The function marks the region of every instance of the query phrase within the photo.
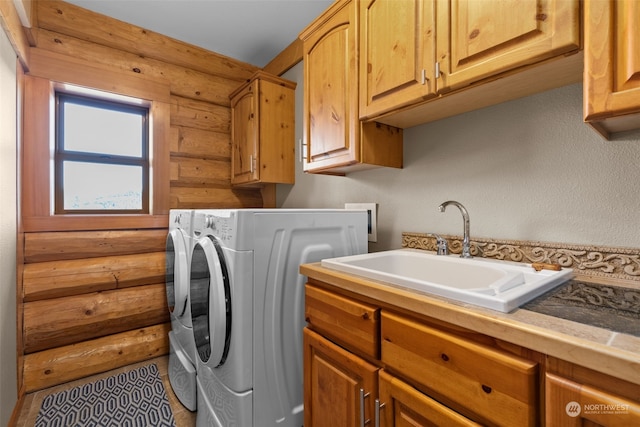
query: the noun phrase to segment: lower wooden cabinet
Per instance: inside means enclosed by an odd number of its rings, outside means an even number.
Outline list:
[[[303,332],[304,348],[304,427],[362,426],[364,421],[372,419],[374,401],[377,397],[378,382],[377,377],[378,368],[359,357],[354,355],[305,327]]]
[[[546,426],[565,426],[569,427],[590,426],[617,427],[640,426],[640,404],[622,396],[588,385],[579,383],[552,373],[547,373],[545,381],[546,419]],[[636,392],[640,393],[640,386]]]
[[[305,314],[308,324],[304,331],[304,399],[305,427],[398,426],[547,426],[600,426],[615,427],[640,426],[640,384],[620,379],[425,316],[413,315],[394,305],[333,290],[330,285],[311,278],[306,287]]]
[[[480,425],[439,403],[401,380],[328,340],[306,327],[303,332],[304,338],[304,355],[305,427],[370,426],[452,426],[476,426]]]

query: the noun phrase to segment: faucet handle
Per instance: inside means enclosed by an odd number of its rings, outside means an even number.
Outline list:
[[[433,237],[436,239],[436,243],[437,255],[448,255],[449,253],[447,240],[440,236],[440,235],[433,233],[429,233],[428,235]]]

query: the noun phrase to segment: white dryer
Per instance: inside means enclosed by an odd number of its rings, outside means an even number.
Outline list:
[[[197,210],[194,217],[194,233],[197,237],[192,254],[191,266],[191,286],[209,286],[205,306],[191,295],[191,312],[197,352],[196,358],[198,398],[197,426],[298,427],[303,424],[302,330],[304,326],[304,285],[307,279],[299,273],[299,265],[327,258],[367,252],[367,216],[365,211],[327,210],[241,209],[237,210]]]
[[[193,337],[191,315],[191,309],[189,299],[190,289],[189,278],[193,240],[193,210],[170,210],[169,221],[169,229],[166,241],[166,293],[171,322],[171,330],[169,334],[169,342],[170,346],[168,374],[172,388],[182,404],[191,411],[195,411],[197,403],[196,390],[195,341]]]

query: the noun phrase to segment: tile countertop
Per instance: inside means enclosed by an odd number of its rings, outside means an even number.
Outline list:
[[[634,336],[559,318],[520,308],[508,313],[504,313],[427,294],[388,285],[382,282],[353,275],[322,267],[320,263],[301,265],[300,272],[310,278],[326,283],[355,296],[359,296],[384,308],[398,308],[424,316],[430,317],[505,341],[622,379],[640,385],[640,337]]]

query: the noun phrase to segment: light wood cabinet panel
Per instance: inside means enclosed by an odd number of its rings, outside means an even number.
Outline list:
[[[473,0],[437,0],[437,59],[441,73],[438,84],[438,91],[449,90],[465,86],[481,79],[578,49],[580,45],[579,1],[553,0],[481,1]]]
[[[585,38],[584,108],[585,120],[607,139],[612,133],[640,128],[640,2],[633,0],[608,1],[604,0],[588,0],[584,2]]]
[[[304,94],[303,119],[305,154],[304,171],[311,172],[337,174],[378,166],[402,167],[402,131],[391,126],[373,123],[363,125],[359,120],[358,26],[357,9],[358,3],[354,0],[341,0],[336,2],[307,28],[301,34],[304,52]]]
[[[351,59],[356,58],[356,33],[351,25],[355,20],[354,8],[348,3],[343,2],[338,10],[316,31],[304,40],[304,79],[305,83],[304,102],[304,119],[307,153],[304,171],[339,164],[344,165],[358,162],[355,142],[359,140],[359,129],[357,120],[353,120],[353,116],[357,114],[358,79],[357,64]]]
[[[496,425],[507,426],[535,426],[537,422],[537,382],[538,368],[537,363],[433,328],[383,311],[381,322],[381,359],[386,366],[408,378],[413,378],[421,384],[424,390],[440,398],[465,415]]]
[[[362,0],[360,6],[360,119],[373,120],[402,128],[414,126],[580,81],[582,76],[580,1],[576,0],[513,0],[497,1],[457,0]]]
[[[626,427],[640,425],[640,404],[625,398],[588,385],[578,383],[551,373],[547,373],[545,394],[546,404],[546,426],[564,426],[568,427],[579,426]]]
[[[354,426],[361,425],[361,408],[365,419],[372,419],[373,413],[373,402],[377,395],[377,376],[378,368],[329,341],[306,327],[303,331],[304,343],[304,427],[321,427]],[[367,397],[363,399],[365,407],[361,407],[361,390]]]
[[[241,91],[236,93],[232,99],[231,103],[232,113],[232,157],[231,180],[232,184],[251,182],[259,180],[258,168],[256,166],[259,154],[259,139],[257,118],[258,110],[258,81],[254,80],[251,84],[244,87]]]
[[[391,0],[362,0],[360,4],[360,39],[361,43],[360,60],[360,118],[367,118],[432,97],[436,96],[436,82],[434,78],[435,48],[435,2],[431,0],[399,1]]]
[[[380,320],[380,312],[379,308],[343,297],[319,288],[307,285],[305,289],[305,318],[307,322],[327,336],[344,345],[352,351],[356,351],[360,354],[374,358],[379,358],[380,346],[379,334]]]
[[[423,394],[413,387],[381,370],[379,374],[379,399],[382,406],[380,414],[381,424],[388,427],[442,426],[455,427],[481,426]]]
[[[293,184],[295,176],[295,137],[294,133],[295,109],[295,83],[258,71],[247,83],[231,94],[232,131],[231,136],[232,147],[231,180],[232,185],[271,183],[282,183]]]

